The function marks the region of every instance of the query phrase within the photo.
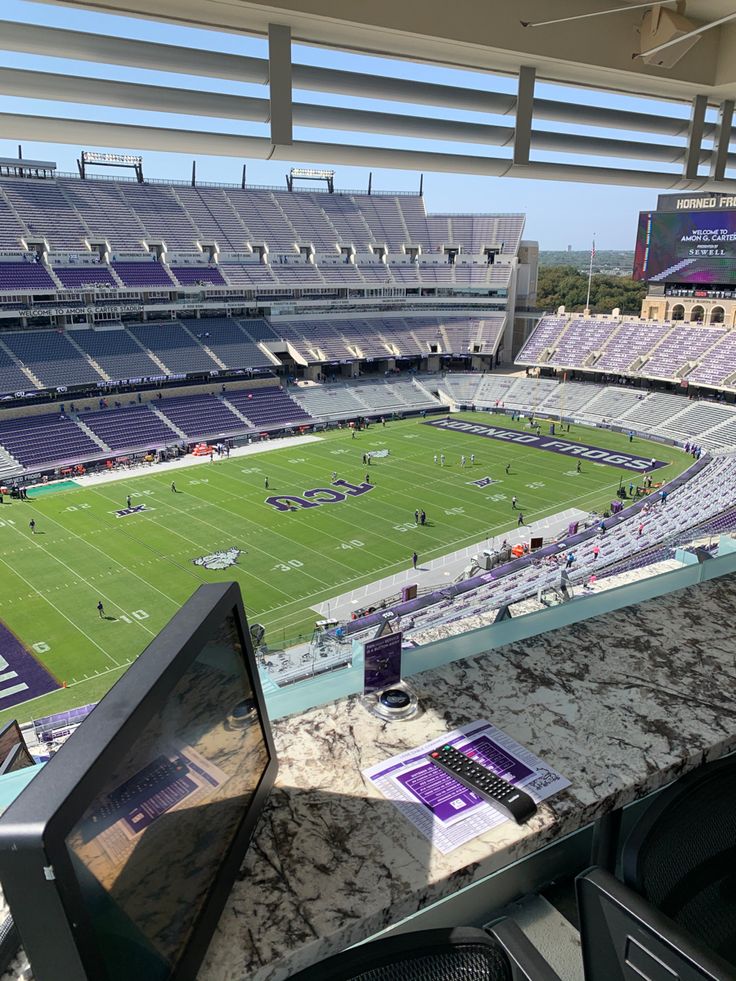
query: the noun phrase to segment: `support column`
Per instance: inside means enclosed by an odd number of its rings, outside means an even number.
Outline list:
[[[270,118],[271,142],[274,146],[293,144],[292,97],[291,31],[288,25],[268,24]]]
[[[734,109],[734,100],[725,100],[720,104],[710,164],[710,178],[715,181],[723,181],[725,177],[725,172],[729,150],[729,144],[731,139]]]
[[[703,95],[697,95],[693,101],[688,131],[687,145],[685,155],[683,173],[684,178],[690,180],[697,180],[703,139],[707,104],[707,97]]]
[[[519,74],[516,108],[513,153],[513,165],[526,165],[530,164],[531,132],[533,113],[533,106],[536,71],[535,67],[521,66]]]

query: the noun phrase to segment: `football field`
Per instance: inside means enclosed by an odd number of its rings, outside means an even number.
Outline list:
[[[309,608],[338,594],[409,567],[415,550],[421,562],[500,534],[518,523],[510,501],[514,495],[527,523],[570,507],[593,510],[608,508],[620,484],[638,478],[624,469],[583,459],[579,474],[574,456],[442,429],[416,419],[372,426],[352,439],[350,430],[333,430],[311,443],[174,470],[155,467],[147,474],[92,486],[46,491],[27,502],[7,501],[0,509],[0,621],[63,688],[38,696],[28,687],[29,703],[0,711],[0,722],[18,716],[22,721],[99,699],[201,582],[235,579],[240,583],[249,620],[264,623],[268,645],[275,648],[309,638],[317,615]],[[676,448],[575,425],[558,438],[668,462],[654,477],[665,481],[683,470],[692,460]],[[465,413],[451,418],[524,431],[522,423],[483,413]],[[363,453],[385,450],[390,454],[363,464]],[[426,510],[427,525],[415,526],[414,509]],[[302,503],[271,500],[284,496],[301,498]],[[372,490],[358,492],[369,473]],[[434,455],[445,454],[445,467],[434,463]]]

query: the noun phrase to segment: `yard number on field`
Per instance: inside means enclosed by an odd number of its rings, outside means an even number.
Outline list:
[[[337,550],[349,550],[355,548],[360,548],[364,547],[364,543],[359,540],[351,540],[348,542],[344,542],[337,546],[336,545]]]
[[[149,614],[144,610],[140,609],[131,612],[129,616],[125,614],[121,614],[118,619],[126,623],[132,624],[133,620],[141,621],[149,618]]]
[[[274,571],[278,571],[287,572],[292,571],[292,569],[299,568],[303,567],[303,563],[298,560],[295,559],[291,560],[286,561],[288,562],[278,564],[273,567]]]

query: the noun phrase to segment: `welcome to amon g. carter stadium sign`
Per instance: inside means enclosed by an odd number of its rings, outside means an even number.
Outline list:
[[[658,200],[658,210],[640,213],[633,274],[634,278],[654,283],[697,284],[716,286],[731,286],[736,284],[736,195],[722,192],[661,195]]]

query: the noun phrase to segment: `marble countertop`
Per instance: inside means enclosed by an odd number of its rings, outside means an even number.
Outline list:
[[[647,793],[706,761],[736,750],[736,642],[733,627],[736,593],[736,573],[413,677],[423,712],[409,722],[385,724],[369,715],[355,696],[273,724],[280,764],[278,779],[198,975],[198,981],[280,981],[305,966],[362,939]],[[446,856],[441,854],[387,801],[366,785],[360,770],[460,726],[486,717],[570,779],[572,786],[544,804],[526,826],[505,823]],[[22,953],[5,979],[29,978]]]
[[[299,969],[364,938],[660,786],[702,762],[736,750],[736,644],[732,625],[736,599],[736,574],[561,629],[414,677],[423,712],[409,722],[385,724],[367,714],[355,696],[274,724],[280,767],[278,780],[198,976],[198,981],[279,981]],[[448,855],[442,855],[388,802],[366,785],[360,770],[463,724],[487,717],[571,780],[571,787],[542,806],[533,820],[521,828],[508,822]]]

